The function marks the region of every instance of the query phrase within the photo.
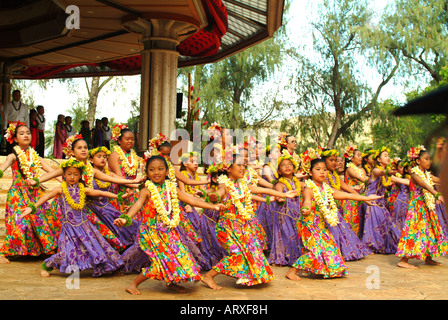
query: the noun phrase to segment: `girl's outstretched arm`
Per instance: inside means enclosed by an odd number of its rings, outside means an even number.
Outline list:
[[[334,190],[333,197],[337,200],[346,200],[363,201],[367,201],[376,200],[382,198],[383,198],[383,196],[373,195],[365,196],[358,194],[354,194],[345,192],[338,190]]]
[[[146,202],[150,197],[150,193],[149,189],[145,188],[143,188],[140,192],[137,200],[129,209],[127,213],[127,215],[131,218],[139,212]],[[114,220],[114,225],[121,227],[125,225],[127,220],[122,218],[118,218]]]
[[[399,178],[395,176],[391,176],[391,180],[392,182],[401,184],[409,186],[409,184],[410,180],[405,178]]]
[[[294,191],[292,190],[285,193],[277,191],[277,190],[266,188],[257,187],[253,186],[248,186],[249,189],[252,193],[257,194],[265,194],[274,196],[282,198],[293,198],[297,196],[297,191]]]
[[[214,204],[206,202],[200,198],[195,197],[183,192],[183,191],[178,188],[177,189],[178,199],[181,201],[196,207],[221,211],[225,210],[226,208],[223,204],[219,203],[220,204]]]
[[[60,187],[56,187],[51,191],[40,197],[34,205],[37,208],[46,202],[55,197],[61,194],[62,194],[62,188]],[[28,206],[22,211],[22,213],[20,216],[20,218],[22,218],[26,216],[32,212],[32,208]]]
[[[210,183],[210,181],[200,181],[188,178],[183,174],[182,174],[178,168],[173,166],[174,172],[175,170],[175,175],[176,179],[177,179],[185,184],[192,185],[205,185]]]
[[[138,184],[145,180],[144,176],[141,178],[137,178],[133,180],[129,180],[122,177],[109,175],[99,170],[94,168],[94,175],[96,179],[117,184],[130,184],[130,185],[134,184]]]

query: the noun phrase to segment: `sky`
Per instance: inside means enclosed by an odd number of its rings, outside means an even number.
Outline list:
[[[51,81],[47,88],[43,89],[26,81],[30,92],[22,91],[22,96],[25,101],[31,95],[35,105],[41,105],[45,106],[47,124],[56,120],[58,114],[68,115],[68,110],[77,105],[79,96],[87,96],[84,77],[73,81],[77,84],[76,92],[69,93],[66,84],[55,81]],[[126,83],[125,91],[113,92],[109,83],[100,94],[97,111],[96,118],[102,118],[103,116],[114,117],[116,122],[126,122],[130,116],[129,112],[131,100],[139,100],[140,90],[140,75],[125,77]],[[310,33],[306,29],[308,24],[318,13],[315,9],[315,1],[294,0],[290,8],[291,18],[288,23],[291,43],[303,45],[312,53],[312,41]],[[386,99],[390,97],[399,97],[403,91],[400,86],[388,85],[384,89],[379,99]],[[371,2],[375,10],[379,12],[392,0],[377,0]],[[287,68],[280,73],[287,73]],[[380,80],[372,78],[373,82]]]

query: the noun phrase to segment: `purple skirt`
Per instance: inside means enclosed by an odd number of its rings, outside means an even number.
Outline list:
[[[303,253],[301,248],[299,236],[297,231],[296,224],[300,216],[300,197],[290,199],[286,199],[284,205],[280,205],[275,202],[271,203],[269,207],[269,211],[267,215],[272,220],[267,224],[271,224],[271,239],[270,252],[268,258],[269,264],[286,265],[292,266]]]
[[[220,215],[218,211],[210,209],[205,209],[201,217],[201,230],[202,244],[204,251],[204,255],[207,260],[207,264],[211,266],[215,265],[224,257],[228,255],[227,251],[220,244],[217,239],[216,230],[216,225]]]
[[[400,192],[397,196],[394,202],[393,207],[391,214],[392,219],[400,232],[402,231],[405,224],[407,211],[409,200],[409,187],[405,186],[407,188],[405,189],[402,188]]]

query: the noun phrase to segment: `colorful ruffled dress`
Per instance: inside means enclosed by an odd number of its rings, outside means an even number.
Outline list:
[[[303,254],[293,265],[294,268],[315,274],[321,275],[325,278],[340,277],[348,274],[348,270],[339,248],[335,242],[333,236],[328,228],[327,223],[321,211],[317,205],[313,197],[310,210],[310,214],[306,216],[301,215],[297,224],[297,231],[301,238]],[[321,187],[320,191],[323,195],[323,190]]]
[[[142,210],[142,221],[140,226],[139,243],[141,248],[149,258],[150,262],[150,266],[143,268],[142,271],[144,276],[151,279],[161,280],[167,283],[179,283],[191,281],[198,281],[202,280],[199,267],[187,248],[182,242],[179,234],[176,228],[169,228],[163,223],[159,214],[158,214],[152,199],[149,199]],[[164,206],[167,206],[166,192],[162,192],[161,186],[157,186]]]
[[[192,210],[192,212],[188,212],[184,211],[188,219],[191,223],[198,236],[200,236],[200,222],[201,218],[199,213],[198,212],[195,207],[191,206]],[[196,192],[197,191],[201,189],[200,186],[194,186],[185,184],[185,193],[194,196]],[[197,174],[193,175],[192,175],[185,170],[182,170],[181,173],[188,178],[192,180],[200,180]],[[186,205],[181,202],[180,203],[184,210]]]
[[[38,208],[36,213],[32,215],[28,215],[20,219],[19,217],[27,206],[27,202],[34,202],[44,194],[42,188],[25,187],[25,180],[22,174],[19,170],[17,160],[11,165],[12,175],[12,183],[6,197],[5,223],[6,227],[6,236],[3,245],[0,250],[0,255],[7,257],[16,256],[38,256],[42,254],[51,254],[57,251],[57,241],[60,230],[60,223],[57,216],[57,200],[51,203],[47,203]],[[35,177],[38,169],[35,163],[31,163],[30,169],[27,175],[30,178]],[[29,154],[32,151],[29,147],[26,152],[29,161],[31,161]]]
[[[342,215],[344,219],[351,227],[354,233],[357,234],[359,229],[359,217],[361,205],[359,201],[349,200],[342,200],[341,203],[343,210]],[[345,174],[344,181],[347,185],[351,187],[355,187],[361,184],[357,179],[352,178],[347,174]]]
[[[259,221],[257,217],[258,213],[258,209],[262,202],[259,202],[255,200],[253,200],[254,212],[253,222],[254,226],[257,236],[257,240],[259,241],[260,245],[263,250],[267,250],[268,249],[267,242],[267,236],[265,231]],[[246,179],[246,183],[253,186],[257,187],[258,185],[258,178],[257,173],[254,168],[248,167],[246,171],[245,172],[244,178]]]
[[[57,268],[62,273],[70,273],[83,270],[92,269],[92,276],[97,277],[118,270],[123,264],[120,254],[106,241],[96,228],[89,220],[86,214],[86,207],[80,210],[73,209],[67,200],[64,194],[59,197],[58,206],[61,212],[61,232],[58,241],[58,252],[44,261],[45,265],[49,268]],[[80,190],[78,185],[71,186],[67,185],[68,192],[75,203],[79,203],[80,195]]]
[[[272,228],[270,252],[268,258],[268,262],[271,264],[292,266],[303,253],[301,247],[299,235],[296,228],[297,221],[300,216],[301,198],[299,196],[292,198],[284,199],[283,204],[275,202],[271,203],[269,215],[272,217]],[[288,180],[291,190],[296,190],[296,186],[294,182]],[[283,192],[289,191],[289,187],[285,186]]]
[[[230,194],[222,201],[228,209],[220,213],[220,216],[216,228],[217,238],[220,244],[224,247],[228,254],[216,264],[213,268],[216,272],[237,278],[237,284],[243,284],[249,286],[270,282],[274,277],[273,273],[264,254],[262,248],[257,240],[257,236],[251,220],[245,220],[238,212],[231,199]],[[239,184],[237,181],[234,186],[239,190]]]
[[[400,238],[401,232],[396,226],[386,205],[386,199],[382,198],[371,201],[374,205],[370,206],[364,203],[362,204],[361,209],[359,228],[359,235],[364,245],[366,245],[373,253],[388,254],[395,254],[397,249],[398,242]],[[370,178],[367,184],[365,194],[367,196],[374,194],[375,195],[384,196],[386,189],[383,185],[381,176],[374,181]]]
[[[405,223],[398,246],[396,254],[399,257],[405,257],[411,259],[415,259],[424,260],[427,256],[434,257],[438,257],[446,254],[448,250],[448,245],[438,217],[435,210],[429,210],[424,197],[423,188],[415,184],[411,180],[410,185],[410,198]]]

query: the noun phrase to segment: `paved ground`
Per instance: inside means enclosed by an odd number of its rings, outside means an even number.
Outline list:
[[[81,272],[78,283],[73,281],[73,276],[64,275],[54,271],[49,278],[41,278],[40,273],[41,260],[31,258],[14,260],[9,264],[0,264],[0,299],[5,300],[166,300],[175,300],[184,304],[194,300],[237,300],[243,302],[258,300],[399,300],[443,300],[448,299],[448,257],[442,257],[434,260],[442,262],[444,266],[430,266],[414,260],[410,261],[420,269],[413,270],[403,269],[396,266],[398,258],[392,255],[371,255],[359,261],[347,262],[350,274],[346,278],[334,279],[322,279],[315,276],[302,276],[301,281],[295,282],[284,278],[288,267],[274,267],[275,279],[267,284],[251,287],[236,285],[233,278],[222,275],[216,276],[216,282],[222,286],[223,290],[211,290],[202,283],[191,283],[184,285],[190,292],[181,294],[168,290],[162,282],[154,280],[148,280],[140,285],[142,296],[133,296],[125,292],[128,283],[136,277],[135,273],[122,276],[115,275],[93,278],[89,272]]]

